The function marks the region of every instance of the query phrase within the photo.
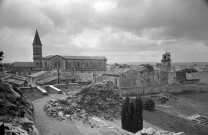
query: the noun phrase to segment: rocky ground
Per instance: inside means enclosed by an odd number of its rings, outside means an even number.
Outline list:
[[[16,87],[1,80],[0,81],[0,124],[2,127],[2,128],[1,132],[5,132],[8,135],[12,134],[13,135],[38,135],[38,133],[34,125],[33,119],[34,121],[33,113],[34,109],[32,104],[26,100],[23,96],[23,93],[17,88]]]

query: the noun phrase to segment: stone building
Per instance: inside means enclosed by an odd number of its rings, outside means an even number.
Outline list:
[[[171,57],[170,52],[165,51],[167,52],[166,53],[162,55],[161,65],[160,70],[160,78],[161,84],[175,84],[176,82],[176,73],[175,71],[171,71]]]
[[[170,71],[171,67],[171,58],[170,51],[168,54],[166,51],[166,53],[162,55],[161,66],[161,71]]]
[[[106,69],[107,60],[106,57],[102,56],[68,56],[56,55],[52,55],[44,57],[42,57],[42,44],[38,33],[37,30],[36,31],[33,43],[33,64],[34,68],[41,68],[47,70],[59,69],[60,70],[65,70],[88,71],[105,71]]]

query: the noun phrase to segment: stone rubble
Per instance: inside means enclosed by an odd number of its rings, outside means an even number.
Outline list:
[[[90,118],[94,116],[97,116],[104,119],[112,120],[116,118],[120,117],[120,111],[122,103],[122,99],[119,96],[117,90],[119,89],[110,81],[109,81],[97,84],[92,84],[85,86],[82,87],[81,91],[75,94],[70,95],[66,98],[57,100],[53,99],[50,100],[45,107],[45,109],[47,113],[47,115],[54,117],[60,120],[64,120],[69,119],[73,121],[74,120],[80,120],[85,124],[90,124],[89,119]]]
[[[176,133],[168,131],[162,131],[158,130],[158,131],[150,127],[149,128],[145,129],[147,128],[143,128],[140,132],[139,130],[135,135],[185,135],[185,133],[184,132],[180,132]]]

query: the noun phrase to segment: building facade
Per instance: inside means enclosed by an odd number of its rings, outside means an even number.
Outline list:
[[[38,33],[36,29],[36,32],[33,43],[33,66],[36,68],[41,68],[47,70],[51,70],[56,69],[60,70],[79,71],[105,71],[106,69],[107,60],[106,57],[102,56],[68,56],[56,55],[52,55],[44,57],[42,57],[42,44]]]

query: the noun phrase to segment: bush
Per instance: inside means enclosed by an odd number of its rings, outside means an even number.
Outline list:
[[[155,104],[154,100],[153,100],[150,98],[144,98],[143,103],[143,108],[144,110],[148,110],[151,111],[155,109]]]

